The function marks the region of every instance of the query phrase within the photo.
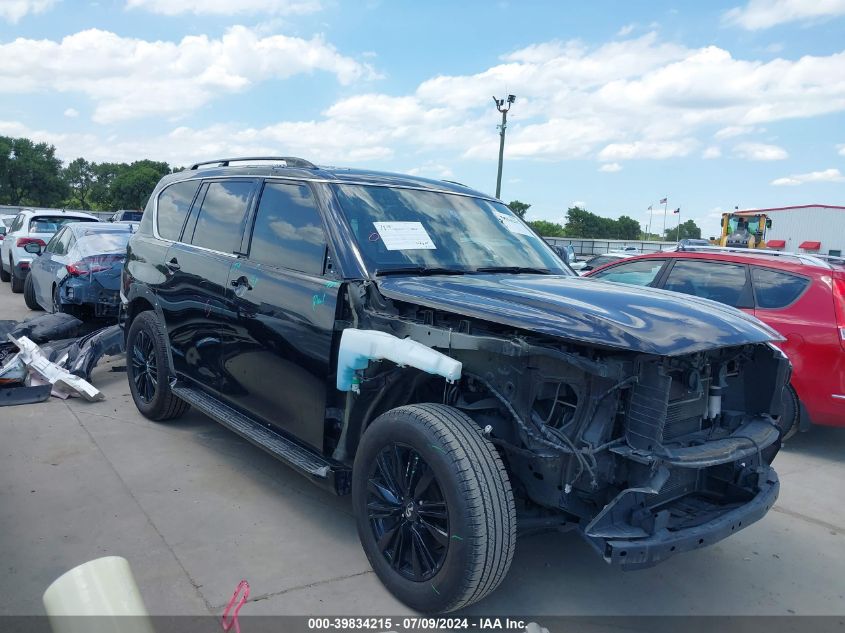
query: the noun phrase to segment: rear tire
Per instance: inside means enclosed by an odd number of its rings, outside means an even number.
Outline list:
[[[127,373],[131,394],[138,410],[146,417],[155,421],[165,421],[175,419],[184,414],[190,406],[172,393],[168,379],[166,338],[154,311],[146,311],[139,314],[132,322],[127,337]]]
[[[24,280],[19,278],[15,273],[13,264],[10,255],[10,259],[11,291],[15,293],[19,294],[23,292]]]
[[[357,451],[353,471],[352,499],[360,540],[373,569],[387,589],[407,606],[425,613],[444,613],[475,603],[496,589],[508,572],[515,551],[516,535],[516,514],[509,476],[495,447],[482,434],[476,423],[464,413],[445,405],[425,404],[400,407],[380,415],[366,430]]]
[[[38,303],[35,297],[34,282],[31,274],[27,276],[27,277],[24,283],[24,299],[28,308],[35,311],[42,311],[43,309]]]
[[[5,282],[9,282],[11,278],[11,277],[10,273],[5,270],[5,265],[4,267],[1,263],[0,266],[0,281]]]

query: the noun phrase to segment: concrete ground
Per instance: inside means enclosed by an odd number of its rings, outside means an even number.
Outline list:
[[[130,562],[149,611],[154,614],[219,614],[242,577],[251,582],[252,594],[241,615],[288,614],[402,614],[408,611],[378,583],[360,547],[348,499],[326,493],[196,411],[168,425],[150,422],[137,413],[130,396],[121,359],[110,359],[97,367],[91,380],[108,398],[95,404],[72,400],[0,409],[0,615],[42,614],[41,595],[52,580],[75,565],[103,555],[122,555]],[[521,539],[510,574],[496,593],[472,608],[472,613],[513,615],[686,614],[844,614],[845,602],[845,429],[819,428],[792,441],[774,462],[783,482],[780,500],[766,518],[715,546],[678,556],[652,569],[627,573],[608,567],[574,534],[544,534]],[[0,319],[20,319],[31,314],[6,283],[0,284]]]

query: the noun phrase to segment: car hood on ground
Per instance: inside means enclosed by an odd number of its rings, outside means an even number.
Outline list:
[[[783,339],[775,331],[753,317],[733,308],[708,300],[655,289],[566,276],[542,275],[484,274],[486,275],[386,277],[377,279],[378,290],[386,297],[573,341],[658,355],[677,355],[715,348]]]

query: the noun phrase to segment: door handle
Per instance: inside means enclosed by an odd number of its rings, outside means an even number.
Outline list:
[[[240,287],[245,288],[248,290],[252,290],[253,288],[246,276],[241,276],[236,279],[231,281],[230,284],[233,287],[238,288]]]
[[[181,267],[178,262],[176,258],[175,257],[170,260],[171,261],[166,262],[166,266],[171,272],[175,272],[181,269]]]

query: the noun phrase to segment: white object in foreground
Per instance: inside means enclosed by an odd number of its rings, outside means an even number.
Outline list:
[[[120,557],[112,556],[93,560],[80,565],[63,574],[49,586],[43,595],[43,602],[54,633],[93,633],[97,632],[130,633],[155,633],[127,559]]]
[[[27,367],[41,375],[51,384],[57,387],[66,389],[78,394],[89,401],[97,401],[102,400],[106,397],[88,382],[81,378],[72,374],[63,368],[48,360],[43,354],[39,346],[24,336],[17,340],[10,333],[8,337],[20,350],[19,357]]]

